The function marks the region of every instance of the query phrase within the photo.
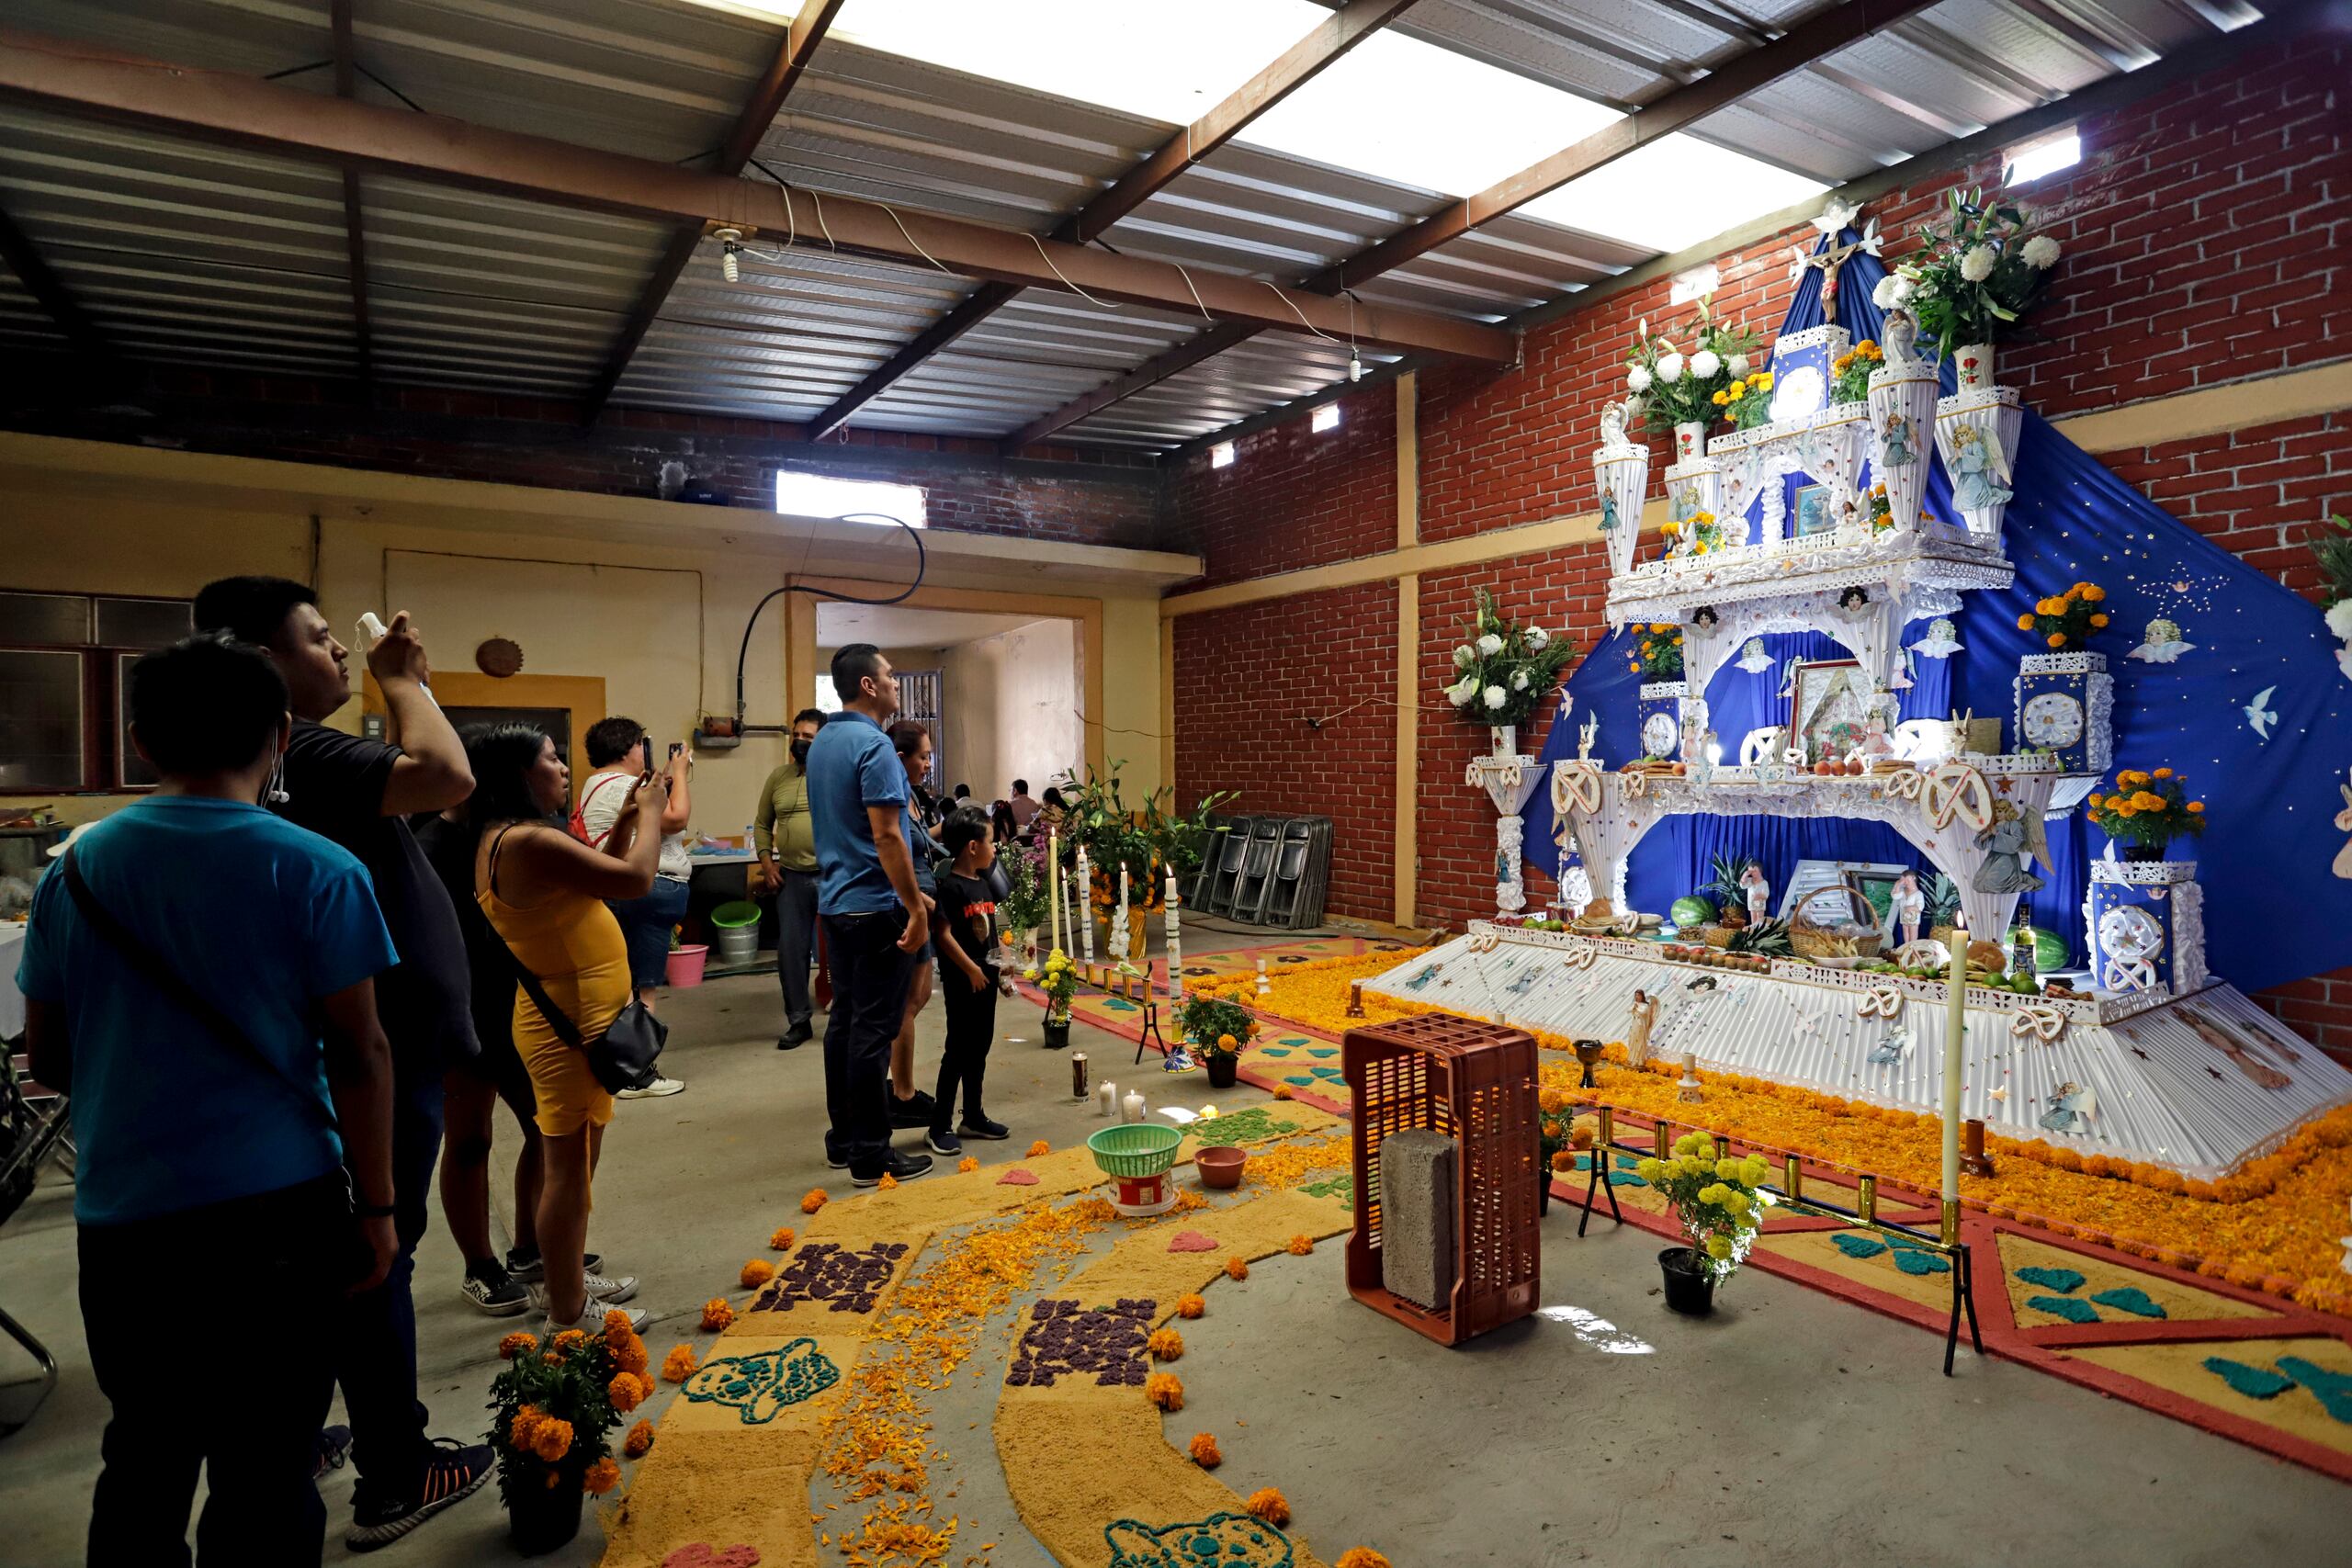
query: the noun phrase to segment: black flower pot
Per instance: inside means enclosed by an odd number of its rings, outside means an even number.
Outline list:
[[[1205,1060],[1208,1083],[1212,1088],[1224,1089],[1234,1087],[1238,1080],[1238,1054],[1213,1052],[1206,1054]]]
[[[544,1555],[562,1548],[577,1536],[581,1523],[584,1494],[577,1479],[560,1475],[552,1488],[540,1484],[516,1485],[508,1500],[510,1540],[517,1552],[526,1556]]]
[[[1682,1247],[1664,1249],[1657,1256],[1663,1273],[1666,1302],[1670,1310],[1689,1315],[1706,1315],[1712,1313],[1715,1276],[1705,1257],[1690,1247]]]
[[[1550,1171],[1539,1171],[1538,1198],[1539,1218],[1547,1215],[1551,1201],[1551,1190],[1552,1182]]]
[[[1044,1022],[1044,1048],[1050,1050],[1064,1050],[1069,1046],[1070,1022],[1067,1020],[1057,1021],[1049,1019]]]
[[[2154,843],[2128,843],[2121,850],[2121,860],[2131,863],[2152,863],[2164,861],[2168,845],[2163,842]]]

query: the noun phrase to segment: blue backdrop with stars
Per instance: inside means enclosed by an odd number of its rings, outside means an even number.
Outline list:
[[[2112,622],[2086,646],[2106,655],[2114,683],[2114,752],[2117,768],[2173,767],[2206,807],[2207,833],[2167,852],[2198,861],[2205,891],[2208,958],[2213,974],[2252,991],[2352,964],[2352,886],[2330,869],[2344,837],[2333,825],[2352,759],[2352,691],[2318,609],[2165,513],[2026,409],[2003,536],[2018,576],[2008,590],[1969,593],[1956,620],[1963,650],[1940,660],[1914,654],[1902,716],[1944,716],[1956,707],[2003,718],[2005,741],[2015,746],[2012,684],[2022,655],[2048,651],[2017,617],[2079,580],[2100,584]],[[1780,889],[1801,857],[1920,864],[1918,853],[1885,826],[1834,818],[1669,818],[1648,834],[1629,860],[1628,895],[1635,908],[1657,912],[1705,877],[1712,855],[1756,857]],[[1594,714],[1602,725],[1595,754],[1613,766],[1636,753],[1636,676],[1627,669],[1634,633],[1614,631],[1589,652],[1566,683],[1570,721],[1552,724],[1541,755],[1546,762],[1576,755],[1576,728]],[[1729,749],[1751,728],[1787,721],[1781,688],[1787,660],[1848,657],[1824,635],[1766,636],[1772,666],[1754,672],[1727,662],[1708,689],[1712,723]],[[2081,909],[2089,861],[2106,853],[2108,839],[2077,810],[2047,824],[2055,873],[2025,906],[2035,925],[2064,933],[2079,963],[2084,942]],[[1870,299],[1883,267],[1860,254],[1843,268],[1835,317],[1857,340],[1880,337],[1882,316]],[[1543,877],[1554,865],[1548,788],[1524,811],[1530,874]],[[2154,618],[2174,621],[2192,649],[2167,665],[2129,657]],[[1807,270],[1781,329],[1784,335],[1822,322],[1819,272]],[[1952,519],[1949,482],[1939,460],[1932,466],[1929,510]],[[2267,719],[2260,733],[2247,710],[2264,692]],[[1546,618],[1544,605],[1509,605],[1505,612]],[[1923,620],[1903,633],[1907,645],[1927,634]]]

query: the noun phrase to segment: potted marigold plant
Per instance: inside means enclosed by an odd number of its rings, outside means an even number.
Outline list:
[[[653,1392],[645,1348],[624,1312],[606,1313],[601,1334],[566,1329],[543,1347],[531,1333],[508,1334],[499,1347],[508,1364],[493,1380],[490,1403],[493,1421],[487,1436],[496,1453],[501,1496],[509,1513],[510,1536],[518,1552],[541,1555],[570,1542],[578,1532],[583,1495],[609,1493],[620,1478],[606,1435]]]
[[[1665,622],[1629,627],[1637,637],[1636,649],[1629,660],[1629,671],[1643,675],[1646,682],[1676,682],[1684,679],[1682,634],[1679,627]]]
[[[1747,430],[1769,423],[1775,377],[1769,369],[1756,371],[1744,378],[1736,378],[1712,395],[1712,403],[1736,429]]]
[[[1071,1002],[1076,992],[1077,976],[1074,964],[1058,946],[1053,947],[1042,963],[1024,968],[1023,978],[1037,986],[1047,1000],[1044,1027],[1044,1044],[1046,1049],[1065,1049],[1069,1045]]]
[[[1256,1032],[1259,1025],[1244,1006],[1221,997],[1191,995],[1177,1008],[1174,1019],[1182,1037],[1192,1043],[1206,1062],[1210,1085],[1214,1088],[1229,1088],[1236,1084],[1240,1050]]]
[[[2160,767],[2151,771],[2123,769],[2116,774],[2116,790],[2086,797],[2090,820],[2122,847],[2123,860],[2150,863],[2165,859],[2167,843],[2176,837],[2200,837],[2205,825],[2205,803],[2188,797],[2184,778],[2169,767]]]
[[[2106,598],[2106,590],[2094,583],[2080,581],[2060,594],[2037,601],[2032,612],[2018,615],[2018,629],[2041,633],[2047,647],[2054,653],[2086,640],[2092,631],[2108,626],[2110,617],[2098,607]]]
[[[1831,363],[1832,383],[1831,400],[1833,404],[1863,404],[1867,403],[1870,374],[1884,364],[1883,352],[1874,339],[1863,339]]]
[[[1699,1316],[1711,1312],[1714,1287],[1734,1273],[1749,1250],[1762,1216],[1758,1192],[1770,1168],[1759,1154],[1734,1159],[1724,1155],[1710,1134],[1696,1130],[1675,1142],[1670,1158],[1644,1158],[1635,1170],[1668,1201],[1690,1245],[1660,1251],[1667,1304],[1674,1311]]]

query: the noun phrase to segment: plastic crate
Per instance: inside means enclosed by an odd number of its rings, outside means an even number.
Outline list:
[[[1538,1214],[1539,1118],[1536,1043],[1524,1031],[1442,1014],[1426,1014],[1351,1030],[1343,1040],[1342,1065],[1353,1100],[1352,1160],[1355,1221],[1345,1252],[1349,1290],[1357,1300],[1445,1345],[1454,1346],[1533,1312],[1539,1292],[1540,1239]],[[1383,1137],[1408,1129],[1430,1129],[1456,1140],[1455,1282],[1448,1305],[1434,1311],[1404,1300],[1384,1288],[1379,1148]]]

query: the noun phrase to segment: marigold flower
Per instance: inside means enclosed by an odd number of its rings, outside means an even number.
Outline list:
[[[622,1341],[611,1347],[616,1366],[623,1371],[641,1376],[647,1370],[649,1362],[648,1353],[641,1338],[632,1332]],[[651,1392],[650,1382],[646,1392]]]
[[[543,1461],[552,1464],[560,1461],[571,1449],[574,1435],[572,1424],[559,1418],[548,1417],[538,1422],[533,1431],[531,1451]]]
[[[1223,1461],[1215,1436],[1206,1432],[1194,1434],[1188,1445],[1189,1455],[1202,1469],[1214,1469]]]
[[[1576,1169],[1577,1155],[1573,1150],[1564,1149],[1555,1153],[1552,1157],[1551,1168],[1555,1173],[1566,1174],[1571,1173]]]
[[[756,1289],[765,1284],[774,1278],[776,1271],[774,1266],[765,1260],[754,1258],[745,1261],[739,1277],[741,1285],[746,1289]]]
[[[881,1177],[876,1185],[878,1190],[895,1190],[899,1184],[895,1176],[886,1171]]]
[[[1291,1087],[1286,1083],[1278,1082],[1271,1091],[1273,1099],[1279,1100],[1290,1100],[1295,1098]]]
[[[1233,1052],[1237,1047],[1237,1043],[1231,1033],[1221,1033],[1218,1038],[1216,1043],[1218,1049],[1227,1053]]]
[[[2107,595],[2105,590],[2098,585],[2086,583],[2078,585],[2081,596],[2085,601],[2096,604],[2103,601]]]
[[[1572,1147],[1580,1150],[1590,1147],[1595,1141],[1596,1130],[1589,1123],[1579,1122],[1572,1125],[1569,1134],[1569,1141]]]
[[[1246,1280],[1249,1275],[1249,1268],[1246,1260],[1237,1256],[1227,1258],[1223,1266],[1224,1272],[1230,1279],[1237,1281]]]
[[[691,1345],[682,1343],[675,1346],[666,1354],[661,1373],[662,1380],[673,1383],[681,1383],[693,1375],[697,1366],[697,1359]]]
[[[978,1159],[968,1156],[960,1159],[956,1168],[959,1173],[970,1173],[979,1169],[979,1163]]]
[[[1304,1234],[1299,1234],[1292,1236],[1286,1245],[1286,1251],[1293,1256],[1304,1256],[1313,1253],[1314,1242],[1312,1237]]]
[[[2090,625],[2095,628],[2103,628],[2109,624],[2110,617],[2103,613],[2096,613],[2090,618]]]
[[[1048,1155],[1051,1151],[1050,1144],[1046,1139],[1037,1139],[1027,1149],[1027,1157],[1037,1157]]]
[[[586,1332],[579,1329],[567,1329],[559,1333],[552,1342],[552,1350],[560,1356],[567,1356],[572,1351],[583,1347],[588,1343],[590,1337]]]
[[[2030,614],[2021,614],[2018,619],[2018,629],[2031,630],[2034,625],[2035,617]]]
[[[733,1307],[722,1297],[714,1297],[704,1304],[701,1316],[702,1327],[707,1331],[721,1331],[730,1325],[734,1317]]]
[[[1204,1297],[1194,1293],[1187,1293],[1180,1296],[1175,1304],[1176,1314],[1185,1319],[1198,1319],[1204,1314],[1205,1305]]]
[[[1568,1108],[1574,1101],[1566,1090],[1547,1084],[1539,1089],[1539,1107],[1546,1113],[1556,1113]]]
[[[517,1451],[527,1452],[531,1450],[537,1427],[546,1417],[533,1405],[526,1404],[518,1408],[512,1418],[509,1428],[509,1443]]]
[[[655,1436],[655,1427],[650,1419],[640,1418],[630,1428],[625,1439],[623,1449],[625,1455],[632,1459],[642,1457],[651,1448]]]
[[[1355,1547],[1344,1551],[1335,1563],[1334,1568],[1392,1568],[1389,1560],[1377,1551],[1368,1548]]]
[[[2169,767],[2159,767],[2153,771],[2153,779],[2166,779],[2174,776],[2174,770]]]
[[[1182,1387],[1179,1379],[1171,1373],[1154,1372],[1148,1377],[1145,1389],[1147,1400],[1165,1412],[1171,1413],[1183,1407]]]
[[[2186,811],[2200,814],[2205,811],[2205,804],[2200,801],[2189,801],[2186,807]]]
[[[769,1239],[769,1245],[772,1249],[782,1251],[790,1248],[796,1238],[796,1232],[791,1226],[777,1227]]]
[[[1254,1492],[1245,1502],[1246,1511],[1277,1529],[1286,1528],[1291,1518],[1291,1508],[1278,1489],[1268,1487]]]
[[[2063,648],[2067,639],[2064,634],[2054,632],[2048,635],[2046,638],[2047,646],[2053,649]]]
[[[609,1456],[598,1460],[587,1468],[582,1476],[582,1490],[592,1495],[600,1496],[608,1493],[619,1483],[620,1475],[618,1465]]]
[[[1170,1361],[1182,1358],[1184,1345],[1181,1335],[1172,1328],[1162,1327],[1152,1332],[1148,1338],[1147,1348],[1156,1359]]]
[[[625,1414],[635,1409],[642,1399],[637,1379],[626,1371],[617,1373],[610,1380],[607,1389],[609,1398],[616,1411]]]
[[[537,1349],[537,1338],[527,1331],[506,1334],[499,1342],[498,1351],[502,1359],[511,1359],[519,1354],[527,1354]]]
[[[818,1213],[828,1201],[828,1196],[825,1190],[820,1188],[812,1190],[805,1195],[801,1201],[801,1209],[804,1213],[812,1215]]]

